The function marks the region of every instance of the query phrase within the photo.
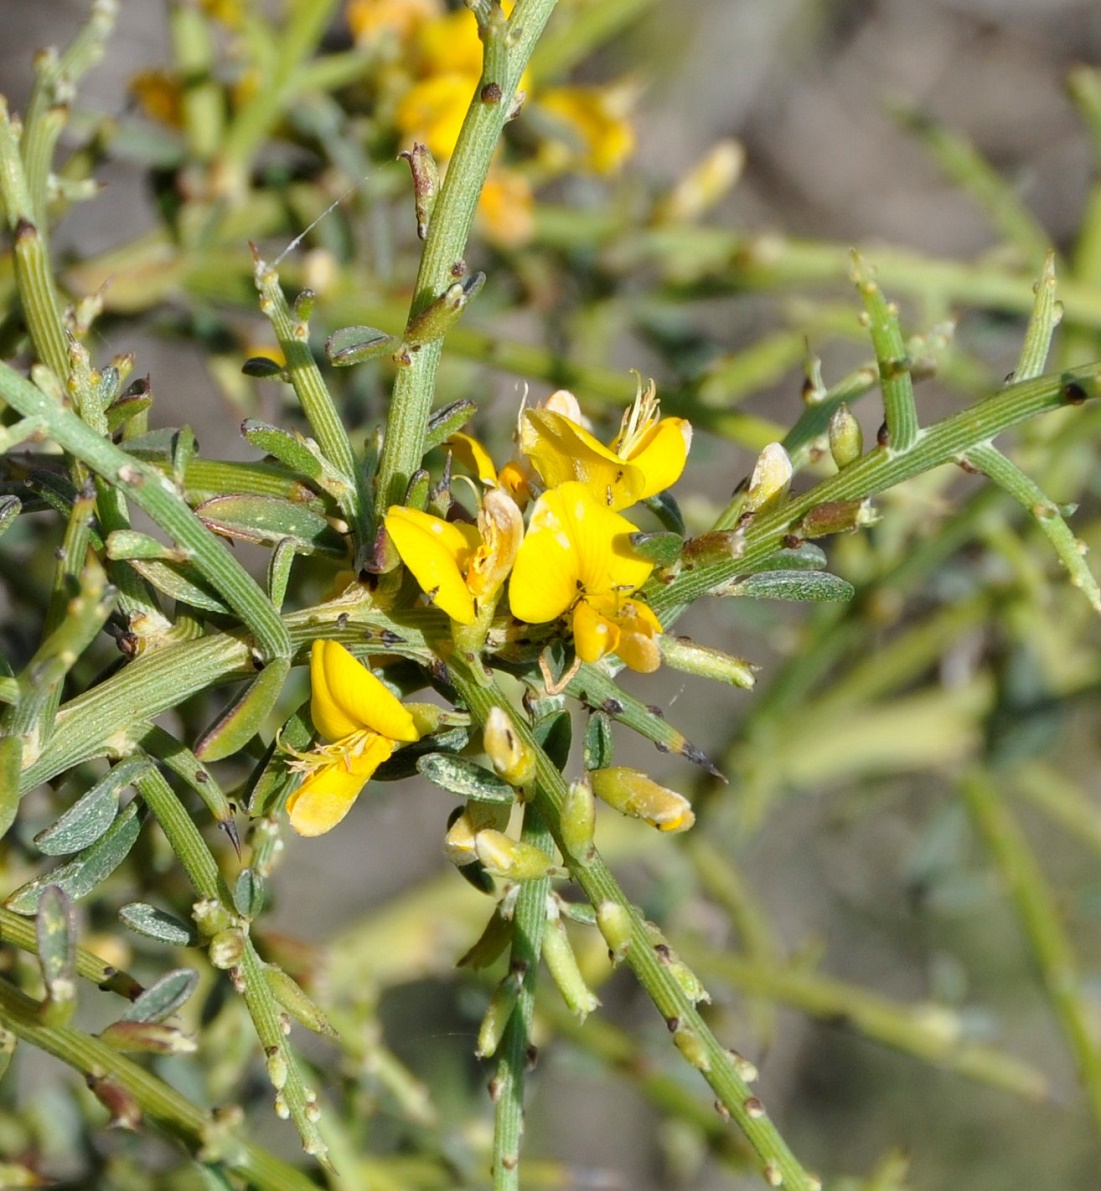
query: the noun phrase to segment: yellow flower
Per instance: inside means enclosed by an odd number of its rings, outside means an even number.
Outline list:
[[[360,791],[381,763],[390,757],[396,744],[416,742],[421,734],[410,711],[339,642],[320,639],[312,645],[310,668],[311,688],[311,715],[315,729],[328,743],[307,753],[298,753],[290,766],[308,774],[287,801],[290,825],[302,836],[317,836],[330,830],[344,818]]]
[[[401,132],[414,140],[425,144],[434,157],[441,160],[451,157],[479,76],[456,72],[449,72],[430,77],[416,83],[403,95],[395,113],[395,123]]]
[[[652,380],[644,391],[640,385],[636,398],[623,417],[619,432],[607,448],[570,415],[550,409],[525,410],[521,420],[521,447],[549,489],[574,480],[588,485],[595,497],[613,509],[621,509],[670,487],[682,474],[691,442],[692,426],[683,418],[661,418],[655,387]]]
[[[544,152],[550,159],[549,164],[563,169],[571,165],[602,174],[611,174],[618,171],[635,147],[634,131],[627,117],[634,104],[637,90],[633,84],[623,83],[616,86],[565,86],[540,92],[539,104],[562,124],[573,146],[572,160],[556,161],[562,154],[549,149]]]
[[[479,226],[491,243],[503,248],[518,248],[529,242],[535,234],[534,198],[530,183],[524,176],[513,170],[498,167],[491,170],[481,192],[477,210]]]
[[[644,603],[629,597],[647,580],[654,564],[634,553],[628,537],[637,527],[596,498],[587,483],[569,481],[544,493],[534,508],[527,533],[518,552],[509,587],[510,607],[516,618],[529,623],[545,623],[571,611],[576,653],[583,662],[595,662],[608,653],[616,653],[630,668],[648,673],[658,668],[661,655],[656,641],[662,630],[655,613]]]
[[[151,119],[171,127],[180,127],[182,123],[182,96],[178,79],[162,69],[151,69],[138,73],[129,80],[128,89],[143,113]]]
[[[446,521],[433,515],[403,506],[392,506],[384,520],[385,528],[404,563],[433,602],[454,620],[462,624],[474,624],[486,601],[495,600],[515,560],[523,533],[521,513],[512,498],[499,489],[491,489],[483,499],[477,526]]]
[[[362,45],[389,33],[404,41],[413,35],[419,27],[440,14],[440,6],[436,0],[350,0],[345,11],[345,17],[350,31],[355,41]]]
[[[455,432],[442,444],[451,450],[454,457],[483,484],[501,489],[511,497],[519,507],[524,508],[532,496],[528,473],[520,463],[511,460],[498,471],[483,444],[474,437],[461,432]]]

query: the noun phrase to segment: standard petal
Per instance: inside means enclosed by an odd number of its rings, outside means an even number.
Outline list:
[[[287,806],[289,821],[293,829],[301,835],[312,837],[327,833],[344,818],[365,783],[366,778],[345,768],[341,761],[314,770],[288,799]]]
[[[692,436],[692,427],[686,419],[672,417],[662,419],[651,426],[636,449],[629,455],[629,461],[640,469],[645,481],[634,499],[641,500],[669,488],[680,478],[685,466]]]
[[[478,534],[475,527],[445,521],[430,514],[400,506],[392,506],[385,518],[385,528],[403,561],[434,604],[460,623],[473,624],[476,615],[473,595],[466,584],[465,571],[473,551],[478,546]]]
[[[645,478],[639,469],[618,456],[577,423],[559,413],[539,409],[525,411],[521,420],[521,448],[532,462],[546,486],[552,489],[571,481],[579,481],[589,486],[595,497],[613,508],[622,508],[634,503],[645,484]]]
[[[555,619],[566,611],[579,594],[579,558],[575,544],[563,516],[560,490],[554,489],[544,494],[534,508],[527,532],[519,548],[509,584],[509,600],[513,615],[527,623],[544,623]]]
[[[412,717],[397,698],[338,642],[322,639],[314,643],[311,658],[311,713],[315,728],[328,740],[334,742],[367,728],[394,741],[412,742],[420,739]]]
[[[631,594],[645,582],[653,568],[653,562],[637,555],[630,543],[630,534],[637,532],[637,526],[598,500],[586,484],[575,483],[562,486],[545,496],[554,498],[559,518],[576,551],[578,578],[586,593],[593,597],[608,593]]]

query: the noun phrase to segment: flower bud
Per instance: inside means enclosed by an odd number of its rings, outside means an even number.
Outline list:
[[[243,957],[245,949],[245,940],[240,930],[236,928],[230,928],[219,932],[211,939],[208,950],[210,961],[213,966],[221,970],[227,970],[237,966]]]
[[[551,858],[538,847],[513,839],[501,832],[490,828],[477,833],[474,838],[475,855],[491,875],[513,881],[522,881],[538,879],[550,874],[552,870]]]
[[[781,444],[772,442],[766,446],[757,459],[743,506],[743,512],[755,512],[780,499],[786,494],[792,478],[793,470],[789,456]]]
[[[674,833],[688,830],[694,823],[694,814],[689,803],[682,795],[655,782],[640,771],[623,766],[591,771],[592,788],[597,797],[624,815],[641,819],[662,831]]]
[[[630,912],[620,903],[610,900],[601,903],[596,908],[596,919],[597,925],[609,947],[610,958],[613,965],[617,965],[624,959],[631,944],[632,922]]]
[[[664,222],[692,222],[698,219],[726,195],[735,184],[741,174],[745,159],[745,149],[739,141],[726,138],[716,142],[676,185],[659,206],[655,219]]]
[[[217,899],[209,898],[204,898],[194,904],[192,908],[192,915],[201,934],[209,939],[231,926],[235,920],[235,916]]]
[[[663,661],[675,669],[750,690],[755,684],[754,667],[748,662],[717,649],[699,645],[686,638],[665,634],[659,640]]]
[[[562,842],[571,859],[586,867],[594,857],[595,800],[591,787],[585,782],[574,782],[569,785],[563,802],[560,820]]]
[[[519,736],[508,713],[496,705],[489,712],[483,732],[483,746],[496,772],[514,787],[522,787],[534,778],[536,771],[536,756],[534,750]]]
[[[582,1022],[601,1003],[585,982],[567,934],[565,926],[560,917],[556,898],[548,897],[548,913],[542,941],[542,957],[571,1012]]]
[[[839,471],[860,458],[863,452],[863,434],[860,424],[846,404],[842,403],[834,412],[830,420],[828,430],[830,450]]]
[[[710,1057],[704,1044],[699,1034],[689,1026],[682,1024],[673,1032],[673,1042],[686,1060],[703,1073],[709,1072],[711,1066]]]
[[[500,982],[495,988],[480,1027],[474,1054],[479,1058],[489,1058],[496,1052],[518,999],[522,981],[522,969],[514,968]]]

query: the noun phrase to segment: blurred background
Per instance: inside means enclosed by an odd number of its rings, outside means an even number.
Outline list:
[[[722,786],[642,742],[622,741],[622,758],[698,799],[700,825],[675,848],[636,825],[601,821],[600,837],[633,893],[711,988],[716,1032],[760,1067],[760,1095],[796,1152],[835,1187],[1090,1191],[1101,1184],[1101,1142],[1020,920],[960,795],[959,775],[974,765],[1008,791],[1078,953],[1081,1001],[1093,1030],[1099,1027],[1098,633],[1089,608],[1006,498],[984,498],[974,480],[936,475],[883,498],[878,528],[825,544],[832,568],[857,586],[849,607],[718,601],[695,609],[683,630],[759,665],[757,691],[717,691],[675,673],[627,683],[701,746],[730,779]],[[918,390],[925,421],[987,393],[1013,369],[1025,327],[1021,301],[967,296],[968,267],[1023,279],[1038,271],[975,193],[950,176],[926,136],[940,126],[967,137],[1072,268],[1097,166],[1090,131],[1067,91],[1068,73],[1101,57],[1101,8],[1084,0],[685,0],[648,6],[574,70],[575,80],[630,80],[637,149],[618,179],[557,184],[547,208],[615,216],[584,248],[567,251],[548,215],[526,260],[482,243],[490,295],[468,323],[598,369],[655,375],[669,408],[703,407],[690,470],[677,492],[689,518],[702,524],[750,468],[768,425],[790,426],[799,415],[805,350],[822,356],[827,386],[870,357],[843,268],[814,265],[806,245],[890,258],[908,333],[956,320],[943,372]],[[449,804],[438,789],[374,784],[342,830],[319,840],[288,839],[266,924],[274,947],[330,949],[329,995],[378,1002],[385,1043],[431,1091],[440,1114],[439,1145],[476,1153],[491,1120],[482,1071],[470,1056],[487,989],[453,969],[489,911],[448,867],[440,847]],[[664,1025],[623,972],[604,984],[592,1041],[547,1002],[543,1059],[530,1094],[528,1140],[533,1186],[742,1191],[762,1184],[733,1144],[624,1075],[638,1055],[706,1107],[706,1090],[669,1052]],[[155,387],[154,425],[191,424],[207,457],[256,458],[237,430],[245,413],[284,417],[288,398],[275,384],[229,381],[210,348],[239,363],[260,320],[208,293],[182,292],[110,312],[99,332],[104,353],[132,349]],[[54,240],[80,289],[81,267],[161,226],[166,181],[132,142],[97,166],[106,191],[70,212]],[[731,242],[656,250],[641,235],[652,202],[726,137],[745,148],[741,177],[705,219]],[[165,4],[124,0],[108,56],[80,87],[80,107],[129,121],[134,73],[172,60]],[[1095,422],[1054,422],[1019,436],[1019,458],[1056,500],[1077,503],[1076,533],[1098,539]],[[404,174],[372,157],[370,182],[333,214],[371,246],[367,268],[399,297],[412,278]],[[31,53],[70,37],[88,8],[75,0],[0,0],[0,88],[19,111],[32,84]],[[462,348],[440,386],[487,403],[486,434],[505,440],[523,372],[493,369]],[[417,1148],[418,1130],[374,1103],[365,1144],[386,1155]],[[374,366],[349,388],[348,403],[366,426],[382,416],[388,377]],[[1101,356],[1097,326],[1073,313],[1058,363]],[[964,262],[957,289],[905,272],[913,261]],[[297,1142],[260,1107],[253,1115],[264,1141],[293,1156]],[[300,207],[262,234],[265,245],[285,244],[306,223]],[[730,371],[763,339],[775,348],[750,378]],[[771,236],[782,248],[752,276],[738,252],[766,255]],[[882,416],[873,395],[857,410],[870,437]],[[401,227],[386,279],[377,242]],[[556,378],[530,375],[533,398],[546,396]],[[61,1076],[52,1067],[39,1085],[47,1105]],[[335,51],[350,43],[339,21],[326,42]],[[306,579],[300,597],[318,596],[323,579]]]

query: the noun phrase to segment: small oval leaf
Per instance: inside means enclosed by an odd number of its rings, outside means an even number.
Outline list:
[[[3,904],[17,914],[30,915],[34,913],[45,890],[54,885],[59,887],[75,901],[85,896],[111,874],[125,858],[138,838],[144,817],[140,814],[141,804],[139,799],[134,799],[127,806],[104,835],[77,858],[26,884],[9,895]]]
[[[228,538],[264,545],[273,546],[285,540],[291,540],[301,553],[319,552],[341,559],[348,553],[345,539],[331,527],[326,519],[306,505],[272,496],[249,494],[231,494],[208,499],[196,507],[195,512],[209,529]]]
[[[477,406],[473,401],[462,399],[451,403],[432,414],[428,423],[425,434],[425,452],[440,445],[453,434],[461,429],[477,411]]]
[[[596,710],[590,716],[584,733],[584,766],[586,770],[603,769],[611,766],[613,755],[613,744],[610,718],[606,713]]]
[[[205,762],[220,760],[237,752],[257,733],[274,705],[289,673],[291,664],[289,658],[276,658],[271,661],[247,686],[201,737],[194,750],[195,756]]]
[[[121,1016],[120,1021],[147,1023],[156,1023],[164,1021],[179,1009],[191,995],[198,983],[198,973],[193,970],[183,968],[173,970],[165,974],[135,1000]]]
[[[70,900],[58,886],[49,886],[42,893],[36,913],[36,934],[39,962],[46,991],[46,998],[42,1005],[41,1016],[44,1024],[52,1027],[66,1024],[71,1017],[76,1004],[76,935],[75,918]]]
[[[515,789],[492,771],[465,758],[444,752],[430,752],[417,758],[416,766],[419,773],[441,788],[458,796],[479,801],[511,804],[515,798]]]
[[[854,589],[852,585],[839,577],[826,572],[810,571],[770,571],[752,575],[738,581],[716,594],[739,596],[745,598],[819,602],[847,601],[853,597]]]
[[[43,854],[52,856],[69,855],[89,846],[102,836],[114,821],[118,811],[120,793],[148,768],[149,763],[145,758],[133,757],[124,760],[113,768],[52,824],[34,836],[34,843]]]
[[[253,919],[262,911],[265,898],[265,883],[262,876],[252,867],[243,869],[235,883],[233,893],[234,904],[239,914],[248,919]]]
[[[326,342],[325,351],[330,363],[336,367],[343,367],[352,365],[393,352],[401,344],[399,339],[375,328],[364,326],[352,326],[336,330]]]
[[[632,548],[636,553],[652,561],[659,567],[669,567],[680,558],[684,545],[684,537],[669,530],[647,532],[638,531],[629,535]]]
[[[119,919],[131,930],[145,937],[174,946],[194,946],[198,941],[198,934],[194,927],[166,912],[146,903],[130,903],[119,909]]]
[[[323,473],[323,466],[316,445],[297,432],[289,431],[256,419],[245,419],[241,426],[242,435],[254,446],[283,463],[291,469],[313,480],[319,480]]]
[[[258,379],[267,379],[282,376],[285,367],[268,356],[255,356],[247,359],[242,366],[241,370],[244,375]]]

